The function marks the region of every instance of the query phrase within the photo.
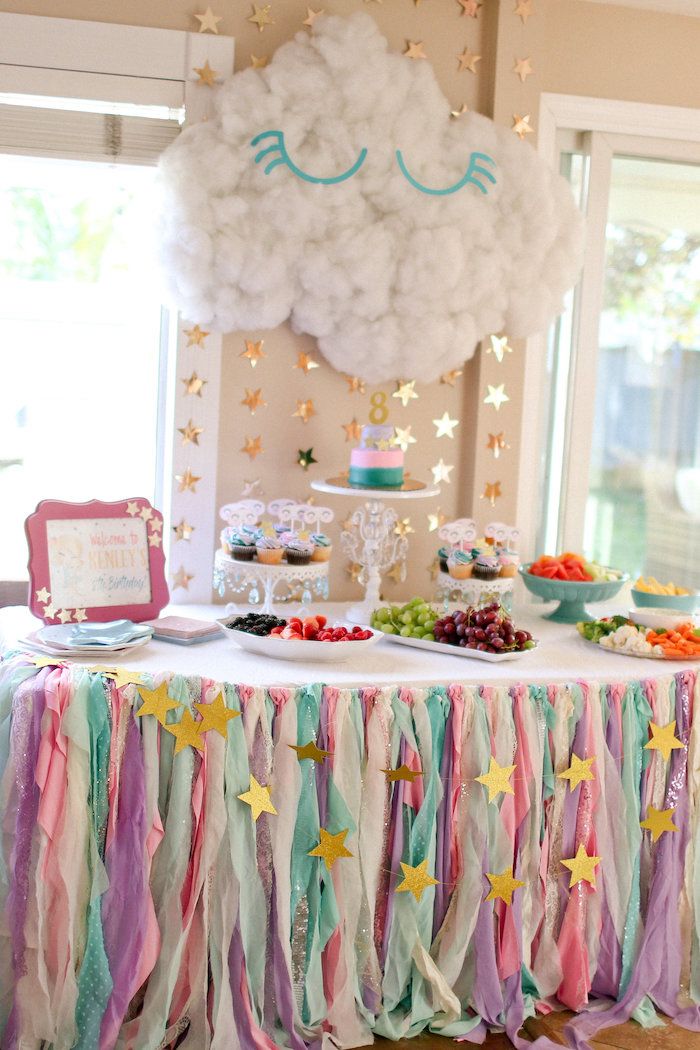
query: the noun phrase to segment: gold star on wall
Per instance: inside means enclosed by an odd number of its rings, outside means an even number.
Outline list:
[[[189,541],[195,528],[188,524],[183,518],[179,524],[173,527],[173,531],[175,534],[177,541]]]
[[[649,805],[647,811],[647,818],[639,823],[643,829],[650,830],[652,834],[652,841],[656,842],[664,832],[676,832],[680,830],[673,822],[673,816],[676,806],[665,810],[657,810],[654,806]]]
[[[346,434],[345,441],[360,441],[362,428],[354,416],[352,420],[349,424],[341,424],[342,429],[344,429]]]
[[[35,591],[36,600],[40,603],[44,604],[48,602],[50,598],[50,592],[44,587],[40,590]]]
[[[415,380],[407,382],[397,381],[397,389],[392,395],[392,397],[400,399],[404,408],[407,406],[412,399],[418,399],[419,395],[415,391]]]
[[[512,130],[522,141],[527,134],[531,134],[534,132],[534,128],[530,124],[530,113],[522,117],[514,113]]]
[[[298,352],[297,361],[293,368],[302,370],[307,374],[312,370],[320,367],[320,365],[308,354],[304,352]]]
[[[501,899],[509,906],[512,905],[512,898],[515,890],[525,885],[524,881],[515,879],[511,868],[507,868],[500,874],[487,873],[487,877],[491,885],[491,889],[489,893],[485,898],[485,902]]]
[[[442,374],[440,377],[440,383],[454,387],[457,379],[463,374],[463,369],[454,369]]]
[[[433,476],[433,483],[437,485],[442,482],[451,483],[450,472],[454,469],[454,465],[449,465],[445,464],[442,457],[437,464],[431,468]]]
[[[261,69],[266,67],[269,62],[268,56],[258,57],[251,53],[250,56],[251,64],[250,68],[257,69]]]
[[[236,796],[242,801],[250,806],[253,817],[256,822],[263,812],[275,815],[278,813],[271,801],[269,786],[260,784],[252,774],[250,776],[250,785],[248,790]]]
[[[148,542],[151,547],[158,548],[160,547],[162,540],[160,535],[156,533],[151,533],[148,537]]]
[[[393,530],[394,534],[400,537],[405,537],[415,532],[410,523],[410,518],[407,517],[402,519],[397,520]]]
[[[436,555],[431,562],[427,567],[428,572],[431,580],[433,582],[437,579],[439,572],[439,560]]]
[[[246,349],[239,354],[240,357],[246,358],[250,361],[251,367],[255,368],[258,360],[268,356],[263,350],[264,340],[256,342],[249,340],[245,340],[245,345]]]
[[[199,445],[198,437],[204,432],[203,428],[195,426],[191,418],[184,428],[178,428],[178,430],[183,436],[182,444],[185,445],[191,443]]]
[[[436,513],[427,513],[429,532],[436,531],[444,525],[447,519],[445,514],[442,513],[440,508],[438,508]]]
[[[512,353],[512,348],[508,345],[507,336],[499,337],[492,335],[490,337],[490,345],[487,349],[487,353],[493,352],[494,355],[499,363],[502,363],[505,353]]]
[[[476,781],[486,786],[488,790],[488,799],[489,803],[493,801],[499,793],[514,794],[514,791],[510,783],[510,778],[517,766],[513,765],[501,767],[491,756],[488,773],[475,777]]]
[[[669,760],[672,750],[682,748],[683,744],[675,735],[676,720],[663,727],[661,727],[652,722],[648,724],[653,737],[644,746],[645,749],[654,750],[658,750],[662,755],[665,762]]]
[[[473,73],[477,73],[476,65],[481,59],[481,55],[470,51],[466,46],[462,54],[458,56],[459,66],[459,72],[465,71],[469,71]]]
[[[261,436],[257,436],[253,438],[245,436],[245,444],[241,450],[242,453],[248,454],[251,460],[254,460],[256,456],[264,451],[264,450],[261,444]]]
[[[174,736],[176,741],[174,751],[175,756],[186,748],[191,747],[203,752],[205,747],[204,741],[201,734],[201,722],[195,721],[189,710],[184,710],[180,723],[164,724],[163,728]]]
[[[195,346],[204,346],[204,340],[209,336],[210,332],[202,330],[199,325],[194,325],[193,328],[184,330],[184,334],[188,337],[186,347]]]
[[[352,393],[357,392],[361,394],[365,394],[365,382],[355,376],[346,375],[345,378],[348,385],[348,392]]]
[[[446,411],[445,411],[440,419],[433,419],[433,423],[436,427],[436,437],[439,438],[443,436],[453,439],[454,437],[454,429],[459,423],[459,421],[455,419],[451,419]]]
[[[556,775],[561,779],[565,779],[569,781],[569,788],[571,792],[583,781],[591,781],[595,780],[595,775],[590,767],[595,760],[595,756],[585,760],[573,753],[571,759],[571,764],[566,770]]]
[[[407,781],[412,783],[419,777],[423,776],[422,770],[412,770],[405,764],[393,769],[381,769],[385,774],[387,783],[402,781]]]
[[[222,20],[222,16],[215,15],[212,11],[211,7],[207,7],[206,11],[202,14],[195,14],[194,16],[200,23],[199,33],[209,31],[218,34],[218,23]]]
[[[245,387],[245,396],[241,403],[249,408],[251,414],[255,414],[256,409],[260,407],[267,407],[267,403],[263,400],[261,388],[254,390]]]
[[[469,111],[467,103],[463,102],[460,108],[450,111],[450,117],[453,119],[457,119]],[[454,370],[458,374],[462,374],[460,370]],[[452,373],[446,373],[447,376]],[[443,381],[441,377],[441,382]],[[450,385],[454,385],[453,383]]]
[[[297,757],[300,762],[304,760],[312,760],[318,763],[322,762],[331,754],[328,751],[318,748],[314,741],[310,741],[303,745],[287,745],[297,753]]]
[[[411,425],[405,428],[395,427],[395,434],[393,440],[393,444],[400,447],[403,452],[406,452],[410,444],[414,444],[417,443],[415,438],[411,434]]]
[[[141,706],[136,713],[137,718],[147,715],[154,716],[161,725],[165,726],[167,713],[182,706],[182,704],[171,699],[168,694],[168,683],[164,681],[156,689],[150,690],[139,687],[138,692],[143,702]]]
[[[175,475],[175,479],[178,483],[179,487],[178,491],[181,492],[190,491],[196,494],[196,485],[201,480],[201,476],[197,476],[192,473],[189,467],[187,467],[184,473]]]
[[[313,457],[313,447],[306,450],[298,449],[297,463],[306,471],[310,466],[318,461]]]
[[[181,380],[185,387],[185,396],[190,395],[194,395],[201,398],[203,388],[207,381],[200,378],[195,371],[189,378]]]
[[[601,862],[601,857],[597,856],[589,856],[583,844],[579,844],[575,858],[561,861],[562,865],[569,869],[571,873],[569,888],[573,887],[577,883],[581,881],[587,881],[592,887],[596,886],[594,869]]]
[[[255,479],[249,480],[244,480],[241,494],[243,498],[255,498],[260,497],[264,494],[261,486],[261,482],[259,478]]]
[[[220,691],[211,703],[194,702],[194,706],[201,716],[201,720],[198,724],[199,733],[203,734],[213,730],[226,740],[228,722],[240,716],[240,711],[227,708],[223,695]]]
[[[489,433],[486,447],[493,452],[495,459],[498,459],[501,451],[511,448],[506,444],[504,431],[497,434],[493,434]]]
[[[312,28],[316,18],[325,13],[324,8],[317,11],[307,6],[307,17],[302,24],[308,28]]]
[[[494,507],[497,499],[502,496],[501,485],[500,481],[492,482],[486,482],[484,490],[479,499],[485,499],[489,501],[492,507]]]
[[[304,424],[308,423],[309,419],[316,414],[313,404],[313,400],[297,400],[296,405],[297,405],[296,409],[292,416],[301,418]]]
[[[517,0],[515,10],[514,12],[516,16],[519,16],[524,24],[526,23],[528,18],[532,16],[534,13],[532,5],[534,0]]]
[[[428,859],[426,858],[415,867],[401,862],[401,866],[403,873],[403,882],[396,887],[396,892],[411,892],[417,902],[420,902],[423,892],[430,886],[438,884],[438,880],[427,873],[427,869]]]
[[[353,855],[344,844],[344,841],[349,829],[345,829],[335,835],[331,835],[326,829],[320,827],[319,832],[321,842],[308,853],[309,856],[322,857],[329,872],[337,860],[344,857],[352,857]]]
[[[479,9],[483,5],[477,0],[457,0],[462,9],[461,14],[463,16],[465,15],[477,19]]]
[[[203,67],[193,67],[193,71],[198,74],[198,83],[207,86],[211,87],[215,86],[215,82],[218,72],[210,66],[209,62],[207,59]]]
[[[503,403],[507,402],[510,400],[509,396],[505,394],[504,388],[505,384],[500,384],[497,388],[487,383],[488,393],[484,400],[484,404],[490,404],[498,411]]]
[[[259,32],[262,33],[266,25],[275,25],[274,21],[270,16],[271,6],[269,3],[260,9],[257,4],[253,4],[254,11],[252,15],[248,17],[248,21],[257,25]]]
[[[400,583],[404,581],[406,575],[405,568],[405,562],[395,562],[386,573],[387,577],[396,583]]]
[[[423,45],[422,41],[415,42],[408,40],[410,41],[406,41],[406,49],[403,54],[407,57],[413,59],[426,59],[427,57],[423,50]]]
[[[533,73],[529,57],[522,59],[517,59],[514,67],[513,72],[520,77],[521,82],[525,81],[529,75]]]
[[[188,574],[182,565],[176,574],[173,575],[173,588],[181,588],[187,590],[189,589],[189,583],[194,578],[194,574]]]
[[[362,571],[362,567],[360,564],[353,562],[349,562],[346,566],[346,571],[353,583],[359,582],[359,579]]]

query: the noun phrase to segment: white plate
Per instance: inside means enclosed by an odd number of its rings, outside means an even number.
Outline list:
[[[338,642],[284,639],[274,636],[259,636],[227,627],[233,617],[217,620],[223,633],[237,645],[244,650],[278,659],[316,663],[340,663],[349,660],[354,654],[361,655],[365,650],[379,641],[382,636],[381,632],[372,631],[372,638],[356,641]],[[355,625],[338,621],[337,625],[351,628]]]
[[[470,658],[495,663],[510,661],[523,658],[537,651],[538,643],[533,649],[501,653],[494,653],[461,647],[429,640],[406,637],[400,635],[384,634],[383,637],[388,641],[428,650],[445,655],[451,655]]]
[[[673,629],[684,623],[690,623],[697,624],[697,614],[680,612],[676,609],[669,609],[653,607],[634,607],[629,609],[629,618],[633,623],[656,630],[663,628],[667,630]]]

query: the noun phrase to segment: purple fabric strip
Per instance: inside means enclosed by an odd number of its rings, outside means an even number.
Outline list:
[[[432,936],[434,940],[443,922],[448,909],[451,893],[450,846],[451,828],[452,764],[452,749],[451,742],[453,730],[453,709],[451,704],[445,728],[445,744],[441,758],[440,774],[442,779],[443,795],[438,807],[436,823],[436,864],[435,877],[439,880],[435,890]]]
[[[486,902],[483,898],[487,895],[482,893],[482,901],[480,905],[474,935],[475,977],[473,989],[474,1005],[488,1026],[499,1026],[504,1003],[497,965],[495,942],[496,919],[492,902]],[[489,884],[485,873],[490,870],[487,845],[482,860],[482,884],[485,888]]]
[[[245,978],[245,968],[241,934],[239,924],[237,923],[230,943],[228,960],[229,964],[229,975],[232,997],[234,1018],[240,1043],[242,1050],[257,1050],[256,1044],[249,1027],[248,1022],[250,1011],[245,1005],[241,989],[241,980]]]
[[[384,925],[380,956],[380,963],[383,969],[386,959],[393,913],[393,889],[397,879],[397,873],[401,873],[400,863],[403,857],[404,845],[404,824],[403,801],[405,781],[401,780],[393,782],[393,792],[391,806],[390,829],[389,833],[391,837],[390,854],[390,868],[391,874],[388,881],[387,896],[384,917]],[[404,764],[406,755],[405,740],[402,738],[399,750],[399,765]]]
[[[318,763],[314,762],[316,781],[320,827],[327,828],[328,802],[328,783],[330,772],[330,767],[328,761]],[[323,750],[328,750],[328,722],[329,718],[327,694],[325,687],[321,692],[321,700],[319,708],[319,723],[317,729],[317,746]]]
[[[280,935],[276,903],[276,891],[274,873],[273,874],[271,905],[272,949],[274,984],[278,1012],[281,1021],[288,1034],[290,1046],[296,1050],[304,1050],[305,1044],[294,1028],[294,1003],[291,976],[288,969],[280,939]]]
[[[621,946],[616,933],[607,900],[604,879],[599,879],[597,884],[601,899],[601,929],[599,937],[599,951],[596,971],[592,979],[591,993],[595,996],[609,997],[615,1000],[618,996],[622,971],[622,957]],[[607,685],[606,692],[608,708],[610,713],[605,730],[606,746],[616,765],[618,776],[622,774],[622,742],[620,732],[620,720],[621,690]],[[597,757],[596,765],[602,766],[604,760],[602,755]]]

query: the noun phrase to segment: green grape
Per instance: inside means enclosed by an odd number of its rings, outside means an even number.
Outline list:
[[[400,631],[400,635],[403,637],[410,637],[412,633],[412,630],[410,626],[403,626]]]
[[[407,611],[402,614],[400,618],[403,623],[407,625],[412,623],[413,617],[411,612]]]
[[[389,621],[390,617],[390,610],[385,607],[378,609],[374,615],[377,622],[381,623],[385,623]]]
[[[397,634],[397,629],[393,625],[386,623],[380,625],[380,628],[383,633],[390,634]]]
[[[414,596],[407,605],[409,607],[415,607],[420,605],[424,603],[424,599],[422,597]]]
[[[411,635],[413,638],[417,638],[419,639],[423,637],[423,630],[419,627],[417,627],[412,630]]]
[[[426,632],[432,633],[434,631],[435,623],[435,619],[431,618],[425,621],[423,625]]]
[[[429,640],[434,641],[435,639],[433,629],[429,630],[425,630],[422,635],[423,640]]]

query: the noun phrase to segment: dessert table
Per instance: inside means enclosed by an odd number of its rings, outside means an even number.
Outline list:
[[[0,938],[0,1047],[22,1050],[71,1047],[132,1050],[359,1046],[377,1034],[399,1039],[426,1030],[478,1043],[488,1030],[504,1030],[517,1048],[531,1045],[518,1032],[531,1012],[567,1008],[577,1012],[566,1037],[580,1050],[599,1029],[634,1016],[644,1025],[656,1024],[655,1007],[691,1030],[700,1030],[700,869],[696,856],[700,768],[700,688],[695,666],[614,655],[581,640],[572,627],[546,622],[532,607],[515,618],[541,641],[539,648],[515,663],[491,664],[381,642],[348,663],[322,666],[267,660],[239,650],[225,637],[189,649],[158,641],[89,671],[77,661],[39,666],[17,644],[34,625],[26,610],[0,609]],[[170,610],[212,619],[223,607],[187,607]]]

